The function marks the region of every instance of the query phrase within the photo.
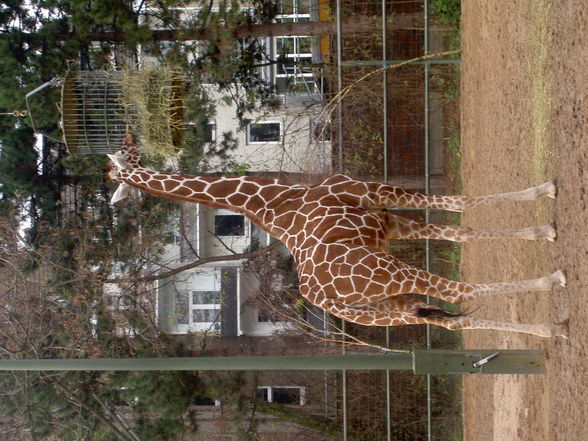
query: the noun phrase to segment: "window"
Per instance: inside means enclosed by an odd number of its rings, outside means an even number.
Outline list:
[[[186,125],[186,133],[193,137],[199,141],[203,141],[207,143],[211,143],[216,142],[216,122],[205,122],[201,123],[189,122]]]
[[[173,305],[170,311],[173,315],[173,319],[177,324],[180,333],[189,332],[220,332],[222,327],[221,318],[222,311],[221,298],[220,270],[214,269],[205,271],[198,275],[192,283],[197,287],[197,290],[175,289],[175,294],[173,300]]]
[[[138,397],[134,393],[134,388],[129,387],[121,387],[113,391],[112,404],[115,406],[127,407],[138,403]]]
[[[266,401],[270,403],[293,405],[305,405],[305,396],[306,388],[303,386],[262,386],[258,388],[258,399]]]
[[[192,305],[211,304],[220,304],[220,291],[192,291]]]
[[[200,330],[209,330],[220,331],[221,327],[221,295],[220,291],[192,291],[191,302],[191,324],[196,328]]]
[[[216,140],[216,123],[212,122],[213,123],[208,123],[206,127],[206,141],[210,143],[215,142]]]
[[[274,52],[280,61],[276,68],[274,79],[278,93],[292,92],[297,93],[313,93],[318,89],[314,77],[314,71],[310,67],[312,63],[312,38],[305,36],[279,36],[274,39]],[[279,0],[279,11],[275,21],[285,23],[298,23],[310,21],[309,0]]]
[[[283,37],[277,37],[276,42],[276,49],[279,55],[295,58],[298,57],[305,57],[301,54],[312,54],[311,37]]]
[[[192,312],[192,318],[193,323],[214,323],[218,321],[220,317],[221,311],[220,309],[193,309]]]
[[[331,129],[330,122],[323,119],[317,119],[311,116],[310,120],[311,138],[314,141],[331,141]]]
[[[207,396],[200,395],[195,397],[194,398],[192,402],[194,406],[220,406],[220,401],[219,401]]]
[[[258,123],[253,123],[248,126],[248,143],[254,143],[279,142],[281,138],[281,123],[277,122],[260,122]]]
[[[188,297],[184,291],[180,291],[176,297],[176,308],[177,320],[178,324],[187,325],[189,324],[189,301]]]
[[[240,215],[215,215],[215,234],[218,236],[242,236],[245,234],[244,221],[244,216]]]
[[[306,21],[310,21],[310,9],[309,11],[310,1],[308,0],[279,0],[279,8],[277,18],[284,22],[294,21],[295,22]]]

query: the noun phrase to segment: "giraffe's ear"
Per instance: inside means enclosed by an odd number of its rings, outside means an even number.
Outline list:
[[[130,191],[132,187],[126,184],[122,183],[117,187],[116,192],[112,195],[111,199],[111,203],[114,204],[121,200],[125,199],[130,193]]]
[[[113,155],[111,154],[107,154],[107,155],[110,159],[119,169],[124,170],[131,168],[131,166],[125,159],[120,152],[118,152]]]

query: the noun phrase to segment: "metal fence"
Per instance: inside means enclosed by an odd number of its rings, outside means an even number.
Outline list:
[[[450,66],[455,61],[422,58],[446,49],[444,31],[430,27],[428,0],[407,1],[395,0],[337,0],[331,3],[336,14],[337,32],[330,42],[330,50],[334,62],[325,71],[326,95],[335,99],[337,105],[332,122],[331,138],[334,148],[334,169],[365,179],[378,180],[429,193],[444,190],[444,140],[451,111],[444,104],[443,93],[451,78]],[[284,427],[285,414],[263,417],[268,439],[294,440],[421,440],[446,439],[460,413],[453,401],[456,384],[442,377],[424,376],[388,371],[341,371],[326,370],[303,373],[259,372],[243,381],[263,400],[297,407],[291,426]],[[105,117],[116,91],[102,81],[99,88],[86,80],[77,79],[63,95],[72,99],[62,103],[63,110],[72,110],[72,118],[63,122],[81,130],[70,143],[91,137],[93,124],[87,120],[89,114],[98,126],[106,124]],[[420,326],[385,329],[361,327],[339,323],[345,334],[385,349],[429,348],[455,344],[444,330],[433,330]],[[428,242],[403,241],[393,245],[393,253],[408,263],[437,273],[446,271],[446,262],[438,257],[446,250]],[[285,342],[278,349],[279,354],[312,353],[329,354],[342,350],[326,338],[322,346],[311,340],[312,349],[296,347],[295,341],[283,337]],[[402,215],[425,221],[434,220],[439,215],[428,212],[403,211]],[[235,347],[226,347],[223,353],[248,355],[247,340],[242,338]],[[204,428],[221,412],[204,397],[211,419],[199,421],[199,427]],[[115,130],[123,131],[127,117],[121,107],[118,111],[123,117]],[[96,148],[110,151],[112,142],[108,137]],[[373,26],[357,27],[354,23],[368,23],[360,17],[371,17]],[[269,355],[258,341],[255,355]],[[344,100],[336,99],[343,90],[347,91]],[[209,439],[225,439],[217,434]]]
[[[445,105],[445,94],[454,74],[452,64],[460,61],[454,58],[435,57],[427,60],[432,53],[446,53],[447,37],[444,27],[431,23],[429,1],[383,1],[336,0],[337,35],[332,45],[336,58],[336,67],[331,74],[331,84],[336,84],[332,94],[337,97],[345,90],[345,98],[338,100],[334,125],[335,169],[364,179],[379,180],[427,193],[444,191],[446,186],[444,173],[446,164],[444,139],[448,137],[448,123],[457,116]],[[437,401],[451,400],[457,387],[457,382],[438,377],[417,378],[389,371],[378,373],[342,371],[341,376],[342,439],[432,440],[438,436],[446,437],[460,411],[451,403]],[[348,324],[346,332],[356,335],[362,331],[364,341],[383,341],[390,348],[410,346],[432,348],[446,343],[455,344],[444,330],[417,327],[391,328],[384,331],[351,329]],[[412,265],[436,272],[448,272],[439,256],[448,250],[427,241],[403,241],[393,245],[392,253]],[[358,29],[350,19],[363,16],[377,17],[373,29]],[[439,213],[406,211],[401,215],[427,222],[440,217]]]

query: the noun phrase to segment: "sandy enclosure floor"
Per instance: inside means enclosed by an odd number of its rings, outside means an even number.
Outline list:
[[[554,244],[500,240],[464,244],[462,280],[483,282],[517,280],[542,276],[561,268],[568,276],[568,285],[548,293],[520,293],[485,299],[476,303],[482,306],[474,315],[493,320],[533,323],[556,322],[569,319],[570,340],[542,338],[492,331],[469,331],[465,333],[465,348],[543,348],[547,354],[547,374],[532,376],[514,375],[470,376],[465,379],[464,397],[466,441],[545,440],[578,441],[587,439],[588,409],[588,204],[588,37],[588,0],[464,0],[462,23],[462,138],[464,191],[472,196],[521,189],[555,179],[559,190],[558,199],[502,205],[496,208],[480,208],[463,214],[463,224],[477,228],[509,228],[543,224],[553,219],[557,222],[559,238]]]

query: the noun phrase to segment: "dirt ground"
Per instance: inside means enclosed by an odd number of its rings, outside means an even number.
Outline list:
[[[474,315],[494,320],[535,323],[569,321],[570,340],[550,339],[492,331],[467,331],[464,340],[465,348],[543,348],[547,355],[547,373],[543,375],[498,375],[470,376],[465,379],[464,396],[465,439],[469,441],[542,440],[585,441],[588,418],[588,210],[588,93],[588,3],[584,0],[468,0],[462,2],[462,138],[464,191],[472,196],[521,189],[553,179],[557,182],[559,194],[556,200],[505,204],[495,208],[480,208],[464,214],[462,224],[478,228],[505,228],[541,224],[553,219],[557,222],[558,238],[555,243],[533,243],[521,241],[483,241],[464,245],[462,268],[462,280],[483,282],[525,279],[546,275],[555,269],[564,269],[569,283],[548,293],[521,293],[485,299]]]

